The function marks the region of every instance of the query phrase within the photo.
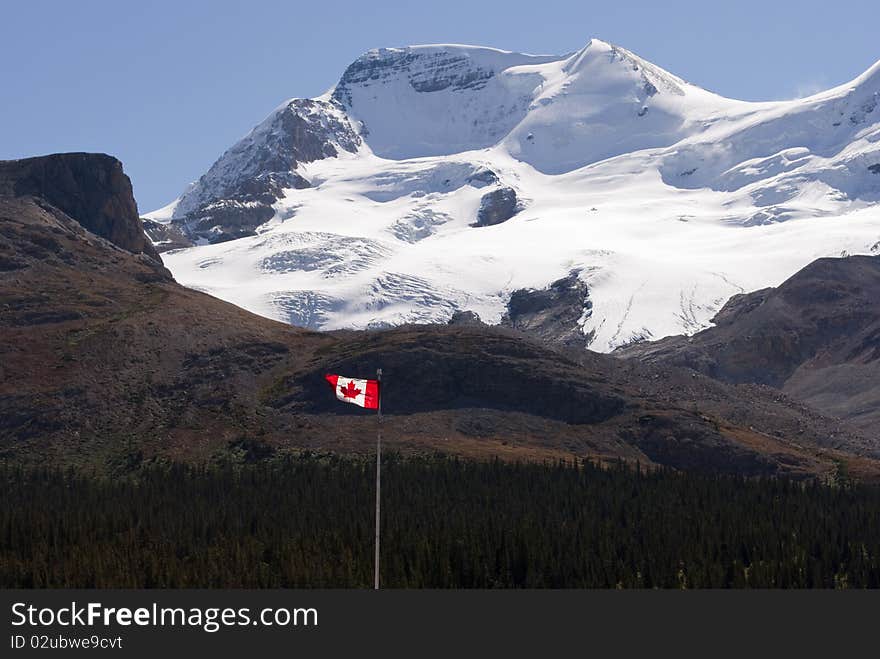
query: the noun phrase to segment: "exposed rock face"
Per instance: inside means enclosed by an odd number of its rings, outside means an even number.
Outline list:
[[[779,286],[733,297],[714,318],[715,326],[690,337],[674,337],[621,349],[615,354],[648,362],[685,366],[726,382],[767,384],[778,388],[824,412],[850,419],[867,430],[876,430],[880,417],[880,257],[855,256],[839,259],[818,259]]]
[[[142,253],[161,263],[161,258],[145,235],[134,199],[130,180],[123,172],[122,162],[105,154],[66,153],[11,161],[0,161],[0,196],[24,197],[29,196],[41,198],[78,222],[89,231],[132,253]]]
[[[309,99],[295,99],[286,104],[225,153],[193,187],[183,195],[174,212],[174,221],[190,238],[204,238],[211,242],[219,242],[253,234],[256,228],[272,218],[274,211],[272,205],[282,196],[284,189],[303,189],[311,186],[310,182],[295,171],[300,164],[337,156],[340,151],[356,152],[362,140],[339,107],[335,103]]]
[[[256,235],[255,229],[269,220],[275,215],[270,202],[248,199],[249,195],[235,195],[234,197],[205,205],[187,217],[187,222],[184,226],[186,233],[195,238],[205,238],[211,243],[219,243],[244,237]],[[274,198],[270,200],[274,204]]]
[[[478,211],[477,220],[474,226],[481,227],[496,225],[504,222],[516,215],[522,209],[517,197],[515,190],[509,187],[502,187],[487,193],[482,197],[480,207]]]
[[[152,242],[156,250],[160,253],[176,249],[186,248],[192,246],[193,242],[181,231],[178,225],[170,224],[164,224],[147,219],[142,219],[143,226],[146,234]]]
[[[404,76],[415,91],[425,93],[446,90],[460,91],[481,89],[496,73],[490,68],[480,66],[464,54],[440,51],[421,52],[410,49],[383,49],[369,51],[357,59],[345,70],[333,94],[334,99],[348,105],[352,103],[351,87],[382,83],[386,80]]]
[[[456,310],[448,322],[449,325],[456,326],[477,326],[484,325],[480,317],[476,312],[468,310]]]
[[[500,182],[498,176],[493,170],[483,167],[482,167],[467,178],[467,183],[475,187],[481,187],[487,185],[494,185]]]
[[[521,331],[552,345],[584,349],[588,344],[590,338],[583,333],[579,321],[585,310],[590,307],[588,287],[579,277],[579,273],[575,271],[566,277],[555,281],[547,289],[521,289],[513,292],[508,303],[508,310],[502,319],[501,324]]]

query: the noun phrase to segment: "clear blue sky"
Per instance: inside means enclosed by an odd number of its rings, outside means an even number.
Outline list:
[[[0,17],[0,159],[72,150],[105,151],[122,159],[132,180],[142,213],[165,204],[208,168],[215,158],[287,97],[318,95],[334,84],[348,62],[372,47],[444,42],[477,44],[534,53],[564,53],[581,47],[593,36],[621,45],[690,81],[727,96],[757,100],[793,97],[847,81],[880,59],[880,3],[874,0],[780,2],[747,0],[721,2],[542,0],[522,3],[482,0],[425,2],[316,0],[306,2],[255,0],[251,2],[207,1],[4,0]]]

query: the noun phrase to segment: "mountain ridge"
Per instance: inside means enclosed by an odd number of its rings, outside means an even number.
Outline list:
[[[610,355],[551,348],[514,331],[474,323],[460,326],[410,325],[389,330],[316,333],[272,321],[176,283],[155,259],[119,247],[86,229],[90,218],[74,219],[41,197],[11,195],[0,180],[0,256],[14,268],[0,268],[0,438],[0,455],[11,462],[68,465],[88,470],[124,471],[144,462],[172,460],[202,463],[236,456],[307,450],[368,454],[372,449],[376,418],[335,400],[323,379],[326,372],[369,375],[382,366],[387,377],[384,435],[389,448],[413,453],[442,451],[464,456],[538,460],[564,457],[754,475],[778,475],[835,480],[843,464],[857,478],[880,479],[880,448],[845,423],[817,414],[769,388],[725,385],[680,369],[621,362]]]
[[[616,355],[643,363],[668,364],[689,368],[719,380],[735,384],[758,383],[775,387],[825,413],[846,419],[874,438],[880,414],[880,256],[853,256],[841,259],[818,259],[778,286],[732,297],[714,319],[714,326],[689,337],[669,337],[657,342],[632,346],[616,351]]]
[[[574,328],[592,349],[607,352],[627,343],[704,330],[729,296],[776,285],[816,258],[880,251],[880,79],[880,61],[853,81],[803,99],[765,102],[736,101],[696,87],[624,48],[595,39],[579,51],[562,56],[530,55],[473,46],[438,45],[373,50],[356,59],[329,92],[312,100],[288,100],[227,153],[181,199],[146,217],[181,228],[197,246],[165,258],[180,281],[272,318],[322,329],[379,327],[414,322],[446,322],[457,311],[474,311],[490,325],[501,321],[516,290],[544,289],[576,270],[589,293]],[[353,258],[350,266],[318,268],[313,255],[319,252],[341,264]],[[286,128],[282,117],[291,113],[299,118]]]

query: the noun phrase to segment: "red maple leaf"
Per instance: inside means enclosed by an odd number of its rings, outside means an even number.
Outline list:
[[[340,390],[345,398],[356,398],[362,391],[356,387],[352,381],[349,381],[346,387],[339,387]]]

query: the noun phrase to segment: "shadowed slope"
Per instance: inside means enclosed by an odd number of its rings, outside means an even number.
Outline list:
[[[43,198],[6,196],[0,198],[3,267],[0,279],[0,450],[7,459],[71,464],[102,469],[156,457],[200,461],[233,454],[247,460],[289,448],[365,453],[374,445],[375,417],[336,402],[321,378],[326,371],[367,376],[379,365],[387,370],[385,435],[392,447],[415,452],[442,450],[463,455],[537,459],[571,455],[751,474],[831,475],[845,462],[851,472],[869,477],[878,470],[863,441],[848,429],[763,390],[719,384],[675,369],[622,367],[612,356],[552,351],[512,331],[481,327],[409,326],[387,331],[317,334],[261,318],[209,296],[177,285],[156,260],[121,248],[83,228],[82,224]]]
[[[880,443],[876,430],[880,417],[880,257],[853,256],[839,259],[818,259],[779,286],[732,298],[714,319],[716,326],[690,337],[673,337],[624,349],[615,354],[647,362],[684,366],[726,382],[767,384],[779,388],[827,413],[850,419]]]

